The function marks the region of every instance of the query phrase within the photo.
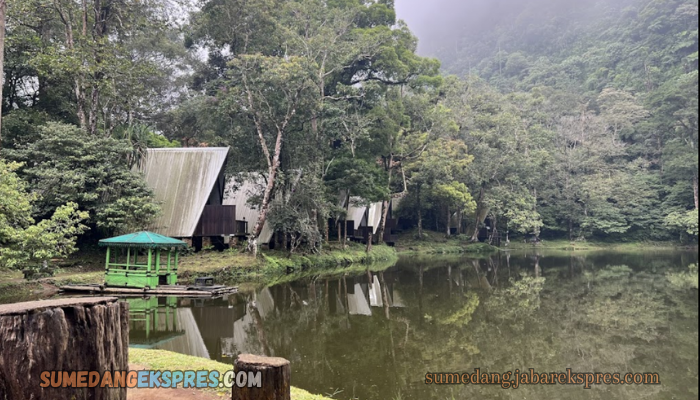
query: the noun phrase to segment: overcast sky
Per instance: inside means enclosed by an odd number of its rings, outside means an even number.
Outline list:
[[[407,22],[410,28],[419,39],[419,53],[425,53],[421,42],[423,38],[429,36],[430,26],[434,24],[434,14],[430,11],[445,0],[435,0],[431,1],[419,0],[395,0],[395,6],[397,13],[397,17]]]
[[[419,39],[418,53],[422,55],[432,55],[431,48],[438,43],[443,43],[450,40],[457,32],[476,22],[482,22],[494,13],[498,13],[498,8],[501,1],[465,0],[394,0],[398,18],[407,22],[410,29]]]

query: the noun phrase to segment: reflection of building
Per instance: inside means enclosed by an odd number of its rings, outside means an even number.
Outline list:
[[[238,295],[231,295],[226,299],[220,299],[204,300],[201,305],[196,304],[191,309],[195,321],[201,326],[207,328],[201,330],[201,336],[204,343],[214,358],[234,358],[241,353],[262,354],[256,335],[250,336],[255,333],[258,328],[257,324],[274,312],[274,301],[269,289],[265,288],[261,291],[253,294],[253,298],[249,301]]]
[[[190,309],[177,307],[177,297],[151,297],[149,298],[130,298],[126,300],[129,304],[130,308],[129,312],[130,316],[129,321],[130,326],[129,343],[130,347],[162,349],[204,358],[209,358],[209,353],[203,341],[197,324]]]
[[[383,293],[383,289],[377,274],[373,274],[370,284],[360,283],[355,283],[351,290],[349,287],[347,296],[348,304],[348,312],[352,315],[372,315],[370,307],[384,307],[384,294],[386,296],[389,307],[405,307],[402,299],[399,294],[398,290],[394,289],[392,284],[387,284],[386,293]],[[345,311],[340,306],[339,310]]]
[[[348,293],[347,297],[348,301],[348,312],[352,315],[372,315],[371,310],[361,284],[356,283],[353,288],[354,293]]]

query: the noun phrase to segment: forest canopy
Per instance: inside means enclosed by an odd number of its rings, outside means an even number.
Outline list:
[[[26,191],[33,197],[23,221],[50,221],[58,213],[79,212],[93,238],[146,226],[159,207],[133,166],[147,147],[231,146],[227,175],[263,174],[267,183],[256,198],[261,212],[250,241],[251,248],[268,218],[278,230],[291,234],[313,247],[325,237],[329,221],[344,218],[338,195],[382,202],[381,238],[392,199],[401,199],[398,211],[404,227],[430,228],[476,241],[519,237],[611,240],[698,240],[698,1],[689,0],[615,0],[566,2],[551,0],[459,2],[425,39],[418,56],[418,40],[407,24],[397,18],[393,0],[205,0],[196,3],[183,0],[7,0],[1,140],[3,167],[12,177],[13,193]],[[447,13],[438,1],[433,9]]]

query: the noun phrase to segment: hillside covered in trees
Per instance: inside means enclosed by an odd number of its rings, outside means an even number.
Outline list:
[[[400,215],[405,225],[450,232],[450,227],[476,241],[485,225],[492,236],[614,240],[698,240],[698,2],[692,0],[476,1],[458,5],[450,14],[471,23],[444,26],[440,34],[427,39],[433,58],[416,55],[418,40],[404,22],[397,20],[393,0],[204,0],[199,3],[173,0],[7,0],[0,164],[3,186],[26,201],[20,217],[0,208],[0,240],[6,249],[23,247],[15,232],[32,230],[58,213],[80,213],[65,228],[74,235],[90,227],[88,234],[97,237],[144,227],[158,210],[143,179],[132,171],[148,147],[189,146],[232,146],[228,175],[240,177],[263,174],[266,188],[255,199],[261,211],[251,247],[266,218],[276,230],[293,233],[310,245],[323,241],[330,220],[342,219],[345,211],[339,204],[339,194],[383,202],[382,228],[391,198],[400,199]]]

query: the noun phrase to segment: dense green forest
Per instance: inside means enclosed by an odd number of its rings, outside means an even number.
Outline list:
[[[265,220],[314,247],[325,239],[329,219],[342,219],[345,210],[337,205],[339,194],[383,202],[382,227],[391,198],[401,198],[400,215],[405,224],[448,232],[451,225],[474,241],[485,224],[493,236],[614,240],[698,240],[698,2],[691,0],[562,1],[536,0],[505,3],[478,23],[457,26],[443,42],[431,43],[436,59],[416,55],[417,39],[406,24],[396,18],[393,0],[39,0],[3,0],[5,18],[0,175],[0,264],[35,244],[30,259],[46,259],[72,248],[75,235],[87,233],[92,238],[143,227],[159,209],[143,180],[133,170],[148,147],[185,146],[232,146],[228,175],[241,177],[262,173],[268,184],[255,200],[262,211],[250,243],[252,248]]]

